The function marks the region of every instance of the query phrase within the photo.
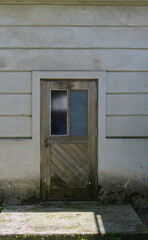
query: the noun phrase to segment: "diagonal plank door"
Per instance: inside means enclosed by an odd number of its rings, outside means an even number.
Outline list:
[[[97,156],[96,143],[97,139],[96,135],[97,113],[97,109],[96,105],[97,101],[96,97],[97,95],[97,81],[78,81],[76,80],[60,81],[61,80],[53,81],[48,80],[44,81],[42,79],[41,84],[41,175],[42,195],[42,199],[53,200],[64,200],[62,199],[78,200],[93,199],[94,187],[97,183],[96,181],[97,177]],[[53,120],[52,113],[52,94],[62,94],[62,90],[66,94],[67,104],[64,130],[60,133],[54,132],[55,125],[54,127],[53,121],[62,126],[61,110],[59,114],[55,113],[53,114],[56,116]],[[55,101],[55,109],[62,108],[62,97],[61,102]],[[86,95],[84,105],[82,109],[80,100]],[[85,109],[84,115],[82,112],[84,107]],[[82,96],[79,100],[75,98]],[[73,114],[73,104],[75,105]],[[84,117],[86,122],[83,124]],[[73,96],[77,96],[75,97],[73,102]]]

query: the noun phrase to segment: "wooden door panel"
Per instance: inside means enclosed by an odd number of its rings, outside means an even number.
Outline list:
[[[66,151],[70,153],[71,156],[75,159],[75,163],[78,163],[78,166],[80,170],[82,166],[83,170],[83,172],[84,176],[88,177],[88,154],[86,150],[86,153],[87,159],[83,159],[85,158],[81,157],[81,154],[79,150],[79,148],[77,152],[77,144],[61,144],[61,145]],[[87,147],[86,148],[87,150]]]
[[[62,184],[62,188],[63,186],[63,180],[65,184],[65,187],[71,185],[71,181],[73,183],[73,187],[81,188],[85,188],[87,187],[88,179],[88,172],[86,169],[88,164],[85,160],[85,164],[82,165],[82,160],[80,165],[78,158],[77,160],[77,155],[71,155],[71,149],[72,149],[70,145],[75,146],[76,144],[51,144],[51,171],[53,170],[54,173],[53,178],[59,176],[60,174],[59,172],[62,168],[63,174],[62,178],[61,176]],[[55,163],[57,167],[55,170],[54,165]],[[59,182],[59,186],[60,188],[60,184]],[[52,180],[51,183],[52,185]],[[85,165],[85,169],[84,167]],[[66,179],[65,177],[66,175]]]
[[[47,80],[42,82],[41,87],[42,87],[41,92],[41,136],[42,142],[41,147],[41,159],[44,164],[42,164],[42,174],[43,174],[42,178],[46,187],[48,179],[48,188],[44,187],[42,193],[46,193],[46,200],[60,200],[64,199],[79,200],[91,199],[93,195],[91,185],[94,185],[97,173],[96,150],[96,117],[97,113],[96,108],[97,85],[96,81],[79,81],[75,80],[61,81],[62,80],[48,81]],[[67,108],[67,134],[63,135],[51,135],[51,112],[50,108],[51,104],[51,98],[50,96],[52,91],[56,92],[63,90],[67,90],[67,97],[68,101]],[[78,92],[82,90],[87,91],[87,98],[85,97],[87,101],[87,129],[86,136],[72,135],[71,128],[71,104],[70,97],[72,93],[71,91],[76,91]],[[46,140],[44,144],[43,143],[44,136]],[[44,151],[47,153],[47,148],[49,153],[45,155]],[[45,103],[46,108],[45,110],[43,100]],[[77,104],[79,104],[79,100],[76,100]],[[82,93],[79,94],[84,96]],[[44,90],[46,92],[44,95]],[[76,109],[78,111],[76,106],[75,110]]]

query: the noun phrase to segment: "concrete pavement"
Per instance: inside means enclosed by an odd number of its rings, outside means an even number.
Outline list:
[[[71,202],[56,202],[54,203],[50,203],[46,205],[34,205],[14,206],[10,206],[6,207],[0,215],[0,240],[3,239],[7,240],[12,239],[61,239],[111,239],[115,240],[128,239],[134,239],[141,240],[148,239],[148,233],[144,227],[143,223],[141,221],[134,210],[130,205],[116,205],[100,206],[95,202],[89,202],[83,203],[79,202],[75,203]]]

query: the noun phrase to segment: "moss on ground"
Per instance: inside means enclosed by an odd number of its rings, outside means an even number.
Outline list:
[[[121,234],[117,233],[113,234],[107,233],[109,234],[101,235],[96,234],[98,235],[93,234],[89,235],[63,235],[45,236],[31,235],[27,235],[27,234],[19,236],[20,235],[14,236],[9,236],[11,237],[6,236],[2,236],[1,239],[2,240],[146,240],[148,239],[148,235],[146,234],[130,234],[124,235],[126,234]]]

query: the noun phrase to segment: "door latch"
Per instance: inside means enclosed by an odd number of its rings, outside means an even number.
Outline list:
[[[48,138],[45,138],[45,147],[48,147],[49,145]]]

